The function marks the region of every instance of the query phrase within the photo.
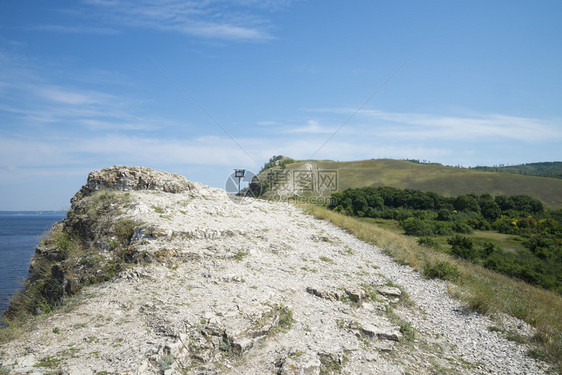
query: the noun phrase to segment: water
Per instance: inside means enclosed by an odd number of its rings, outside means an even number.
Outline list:
[[[7,308],[10,298],[18,289],[22,287],[25,280],[29,275],[28,272],[30,260],[35,251],[35,247],[38,245],[40,236],[52,226],[52,224],[61,220],[66,216],[65,212],[53,212],[0,212],[0,315]]]

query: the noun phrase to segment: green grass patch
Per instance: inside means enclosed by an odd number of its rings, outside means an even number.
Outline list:
[[[48,356],[40,359],[41,360],[32,366],[36,368],[42,367],[45,368],[54,369],[58,368],[59,365],[62,360],[58,358],[52,356]]]
[[[242,250],[239,250],[234,256],[233,258],[237,261],[239,262],[243,260],[244,257],[248,255],[248,253]]]
[[[319,353],[319,359],[321,364],[319,370],[321,375],[325,375],[334,374],[340,373],[342,369],[342,365],[338,359],[334,355],[326,353]]]
[[[269,332],[270,336],[279,333],[284,333],[288,332],[291,328],[294,322],[294,320],[292,312],[288,306],[281,305],[279,306],[274,306],[271,314],[277,315],[278,319],[277,323]]]

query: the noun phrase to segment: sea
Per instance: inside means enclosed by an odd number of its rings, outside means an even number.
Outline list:
[[[29,276],[28,271],[31,257],[34,255],[35,249],[39,243],[41,235],[50,229],[53,224],[60,221],[66,217],[66,212],[60,211],[0,211],[0,317],[8,306],[10,299],[18,289],[22,288],[25,281]]]

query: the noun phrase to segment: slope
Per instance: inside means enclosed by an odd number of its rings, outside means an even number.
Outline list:
[[[332,169],[338,171],[338,192],[350,188],[369,186],[390,186],[400,188],[407,188],[425,191],[432,191],[447,196],[454,196],[471,193],[483,193],[511,195],[524,194],[539,199],[548,206],[552,208],[562,208],[562,180],[560,179],[495,172],[480,171],[472,169],[444,166],[436,163],[425,164],[407,161],[388,159],[375,159],[370,160],[339,162],[323,160],[319,161],[298,161],[285,166],[286,170],[290,170],[306,168],[308,164],[314,164],[320,169]],[[267,174],[280,168],[276,167],[264,171],[259,174],[260,180],[268,180]]]

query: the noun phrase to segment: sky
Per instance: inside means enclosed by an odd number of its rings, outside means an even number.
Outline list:
[[[235,167],[258,172],[272,155],[286,155],[296,159],[360,160],[377,158],[416,159],[462,166],[510,164],[562,160],[562,1],[511,1],[239,0],[182,0],[3,0],[0,4],[0,210],[68,210],[70,198],[82,187],[90,171],[116,165],[143,166],[184,175],[187,179],[222,188]]]

